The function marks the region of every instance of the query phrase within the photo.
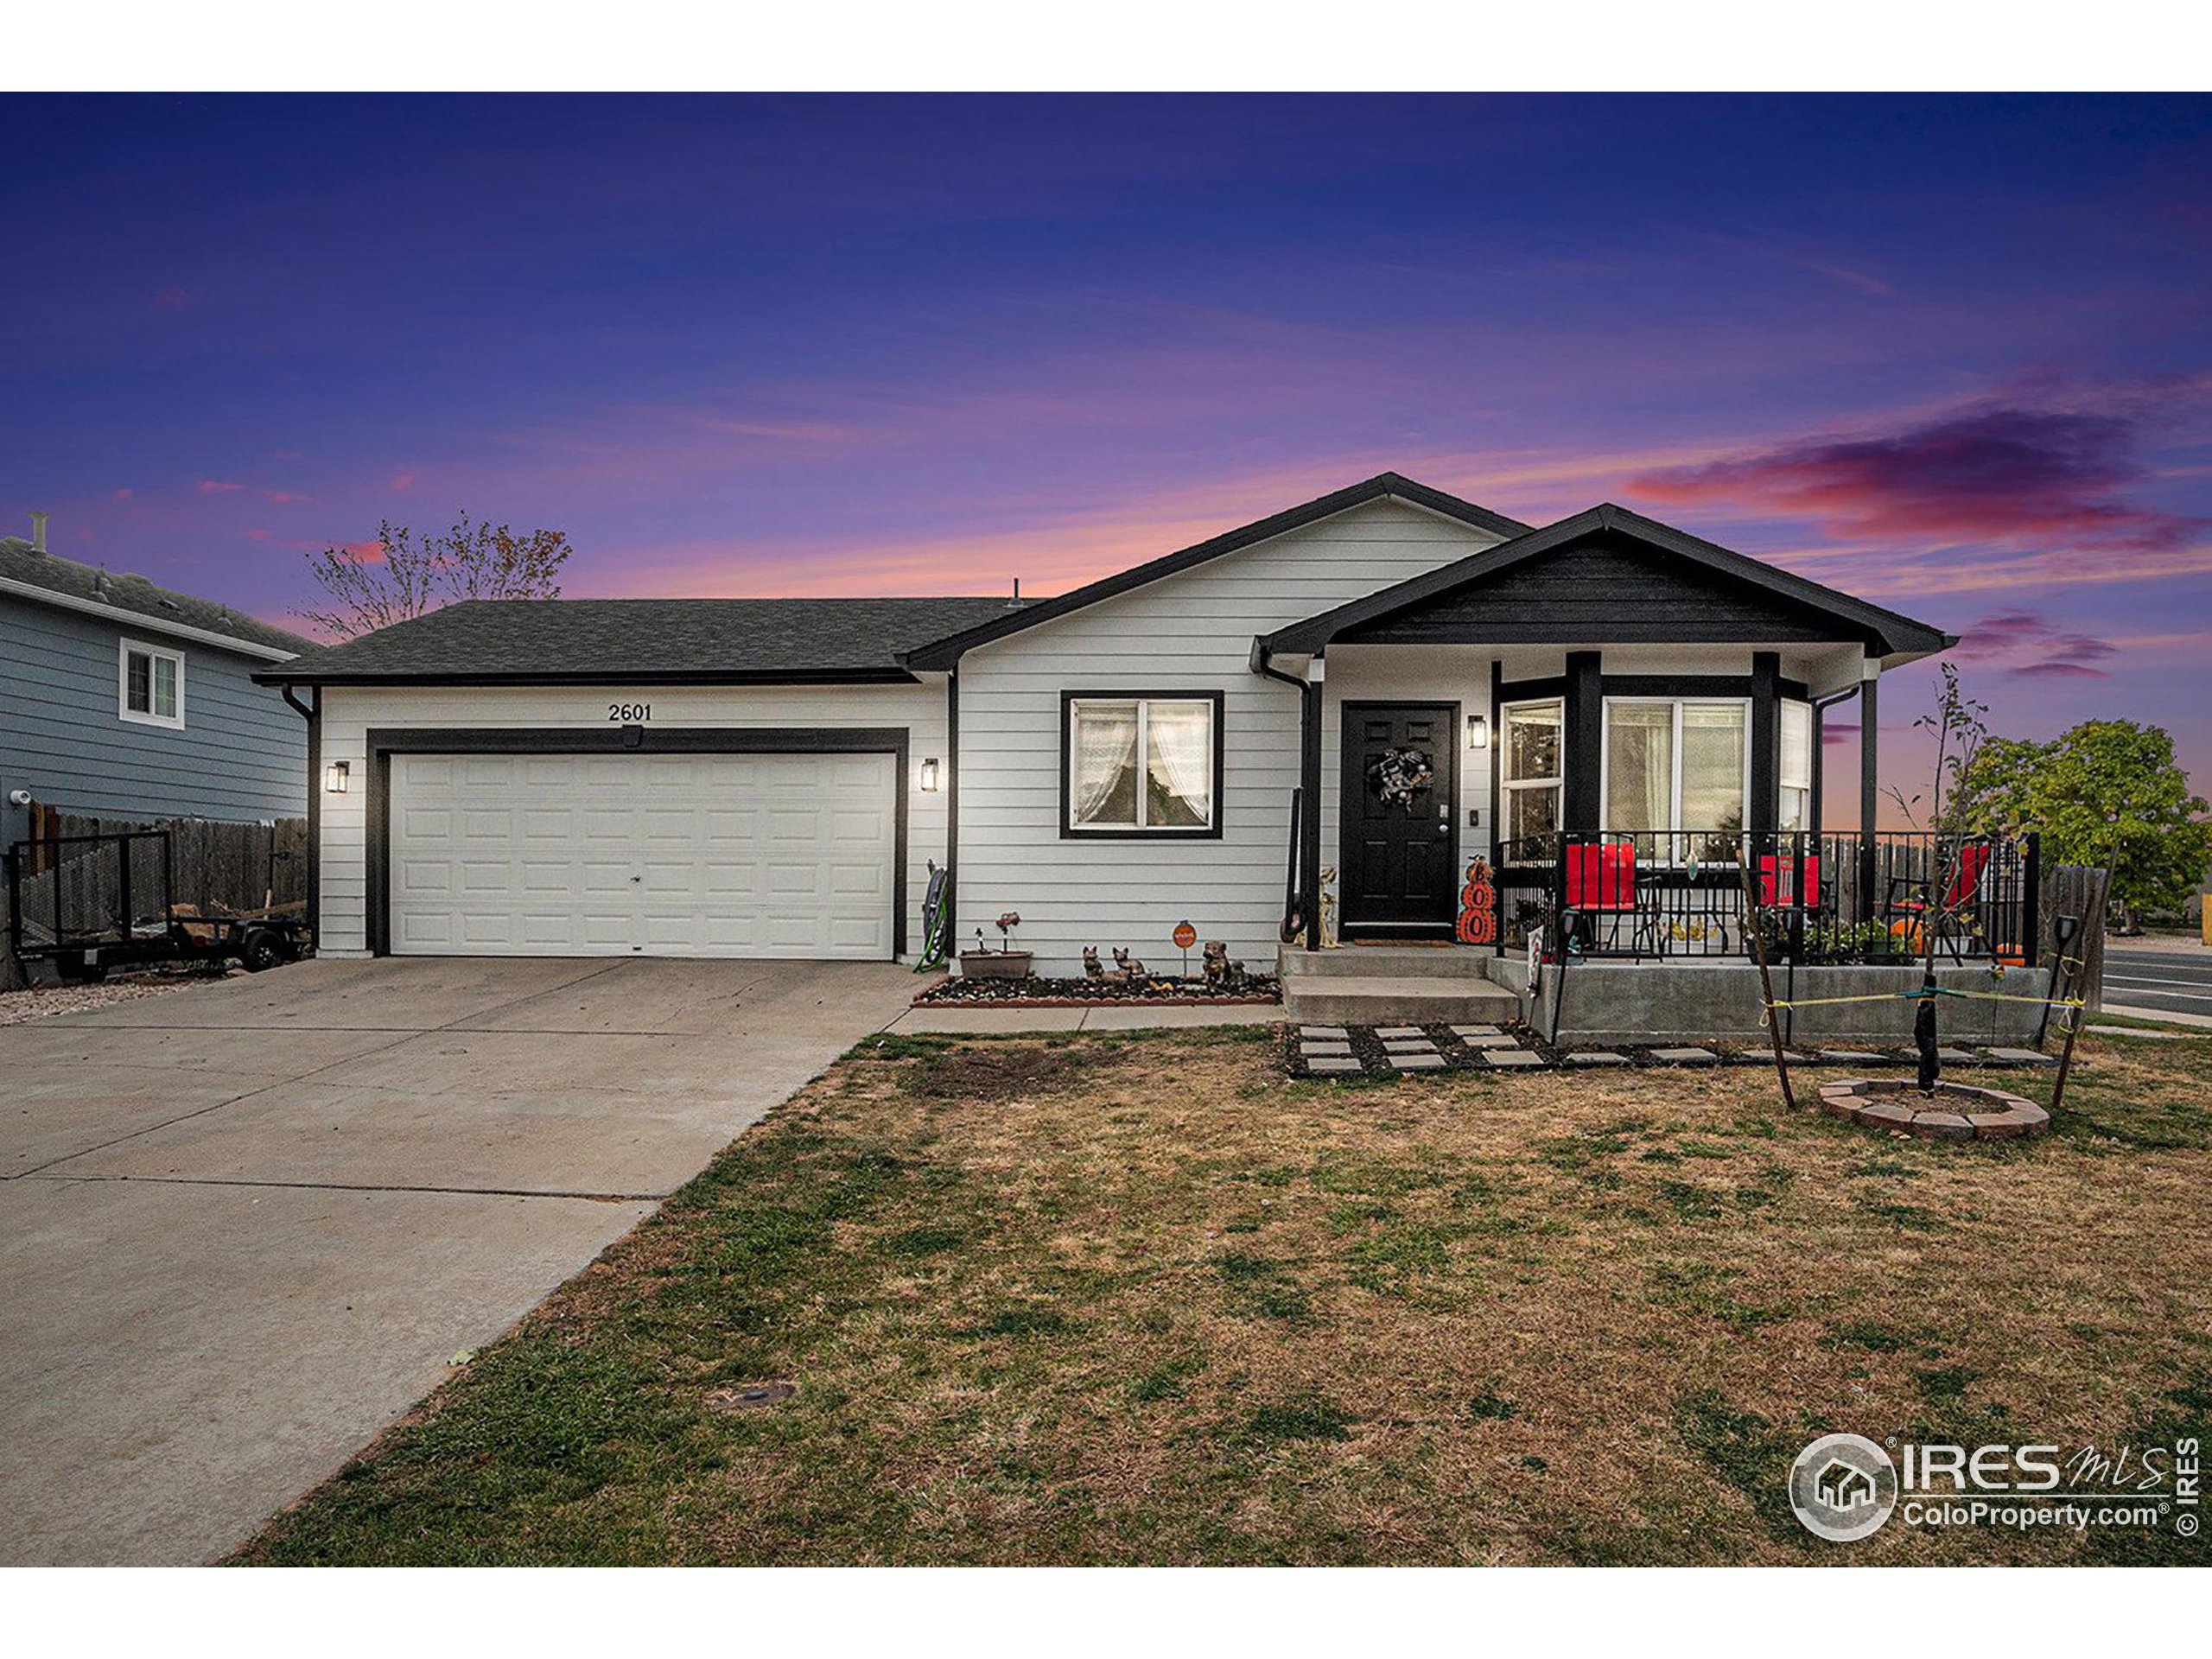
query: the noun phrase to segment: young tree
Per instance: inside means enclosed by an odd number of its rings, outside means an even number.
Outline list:
[[[561,591],[557,577],[570,552],[564,532],[541,529],[520,537],[507,525],[473,522],[465,512],[452,531],[417,541],[407,527],[380,522],[375,550],[333,546],[307,556],[311,574],[327,599],[324,607],[300,607],[296,613],[327,632],[350,639],[458,601],[557,598]]]

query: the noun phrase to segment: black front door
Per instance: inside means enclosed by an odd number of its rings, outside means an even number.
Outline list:
[[[1339,834],[1341,931],[1346,935],[1451,936],[1456,883],[1456,704],[1350,702],[1344,704]]]

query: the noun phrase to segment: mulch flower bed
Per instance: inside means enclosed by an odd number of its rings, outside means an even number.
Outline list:
[[[914,1006],[987,1006],[1007,1007],[1271,1005],[1281,1001],[1280,984],[1274,976],[1249,976],[1238,991],[1212,990],[1201,980],[1152,976],[1133,982],[1084,978],[1058,979],[1033,976],[1020,979],[969,978],[955,975],[916,995]]]

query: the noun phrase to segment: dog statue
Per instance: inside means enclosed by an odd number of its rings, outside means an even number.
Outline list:
[[[1224,941],[1210,941],[1203,948],[1204,976],[1208,990],[1218,993],[1234,993],[1245,988],[1249,978],[1244,962],[1230,959]]]

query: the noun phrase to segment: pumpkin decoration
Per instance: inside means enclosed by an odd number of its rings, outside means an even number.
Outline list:
[[[1459,896],[1460,906],[1456,929],[1457,938],[1463,944],[1472,945],[1491,944],[1497,943],[1497,895],[1492,869],[1486,861],[1478,856],[1471,861]]]

